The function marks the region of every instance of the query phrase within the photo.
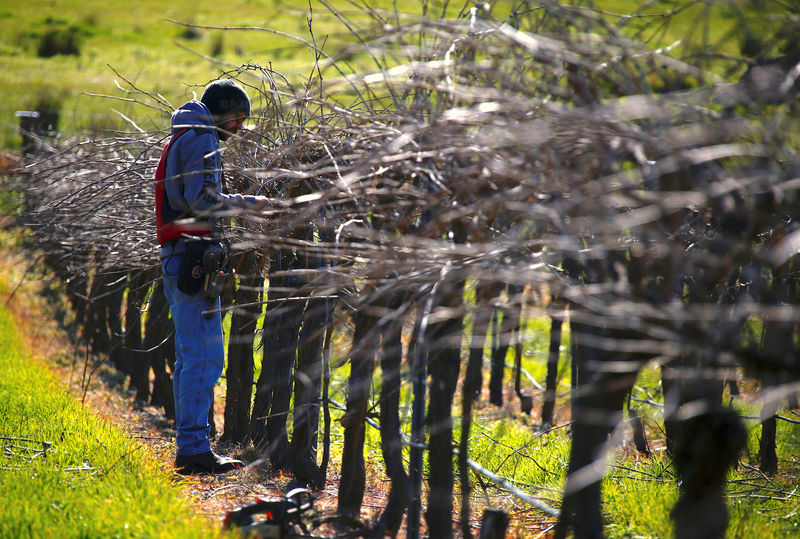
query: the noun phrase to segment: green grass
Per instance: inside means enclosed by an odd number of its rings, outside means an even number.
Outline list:
[[[749,454],[742,457],[737,468],[730,473],[727,487],[729,518],[728,537],[787,537],[800,535],[800,516],[796,510],[797,505],[796,490],[800,462],[797,457],[800,446],[800,427],[779,421],[779,473],[774,477],[763,476],[756,468],[758,462],[752,462],[758,447],[757,435],[760,431],[755,422],[750,421],[751,437],[748,447]],[[678,497],[677,487],[669,461],[663,457],[651,458],[619,458],[604,482],[604,500],[608,523],[605,533],[610,537],[665,537],[675,533],[668,514]]]
[[[286,0],[231,0],[224,2],[177,0],[166,3],[155,0],[142,0],[133,4],[116,0],[66,0],[55,3],[45,0],[12,3],[7,1],[0,3],[0,88],[4,97],[0,106],[0,148],[19,148],[21,140],[16,130],[16,110],[60,109],[59,129],[70,136],[103,136],[115,129],[131,130],[131,126],[118,113],[125,114],[145,130],[160,129],[168,125],[164,113],[134,103],[91,96],[97,94],[142,100],[153,106],[157,103],[139,93],[130,93],[129,81],[142,90],[163,96],[173,106],[178,106],[197,92],[198,98],[204,84],[237,66],[249,63],[272,67],[292,80],[303,79],[311,72],[314,56],[303,43],[270,32],[254,30],[187,29],[182,23],[204,26],[269,28],[310,40],[309,19],[317,42],[326,44],[325,51],[332,51],[336,42],[355,43],[348,29],[319,1],[297,3]],[[68,36],[78,53],[39,57],[39,50],[47,35]],[[328,2],[353,21],[365,21],[364,13],[345,0]],[[392,9],[392,0],[368,3],[374,8]],[[406,12],[420,12],[420,2],[401,8]],[[429,2],[431,12],[440,13],[441,2]],[[365,27],[356,24],[354,28],[366,33]],[[248,81],[259,84],[254,76]],[[457,13],[451,5],[448,12]]]
[[[137,99],[156,106],[156,102],[140,93],[130,93],[129,81],[144,91],[163,96],[172,106],[177,106],[227,70],[248,63],[270,66],[297,82],[310,74],[314,55],[302,43],[270,32],[254,30],[189,29],[181,23],[204,26],[269,28],[310,40],[309,15],[317,43],[326,43],[325,50],[333,53],[341,43],[357,44],[349,29],[319,1],[295,3],[284,0],[230,0],[223,3],[204,0],[177,0],[168,3],[144,0],[132,4],[116,0],[66,0],[55,3],[45,0],[12,3],[7,0],[0,4],[0,90],[4,98],[0,105],[0,148],[16,148],[21,144],[14,112],[21,110],[59,111],[58,129],[67,136],[103,136],[116,129],[132,130],[121,114],[131,118],[144,130],[162,129],[168,123],[165,113],[123,99]],[[594,6],[610,14],[606,17],[614,24],[625,21],[623,32],[649,42],[654,48],[683,39],[681,47],[691,48],[704,33],[707,20],[710,41],[719,43],[744,23],[731,8],[717,7],[706,14],[704,2],[680,13],[672,25],[659,27],[660,18],[649,15],[668,13],[675,3],[662,1],[649,8],[645,18],[621,19],[613,13],[630,13],[641,3],[619,0],[594,1]],[[368,39],[372,37],[365,22],[366,15],[346,0],[328,2],[351,20],[353,29]],[[343,63],[357,68],[374,69],[374,64],[365,56],[353,55]],[[758,15],[760,23],[750,23],[754,29],[779,24],[775,19],[751,9],[749,15]],[[492,4],[491,15],[501,21],[511,3],[504,0]],[[738,33],[722,49],[725,53],[738,54]],[[369,1],[372,8],[393,10],[393,0]],[[420,14],[422,2],[400,5],[404,12]],[[428,16],[440,16],[442,1],[429,2]],[[456,16],[464,4],[457,2],[448,5],[447,16]],[[638,26],[647,22],[649,28],[639,34]],[[90,94],[108,95],[118,99],[96,97]],[[336,76],[332,68],[325,76]]]
[[[235,0],[223,3],[181,0],[166,3],[150,0],[134,3],[70,0],[56,4],[43,0],[34,0],[3,9],[3,16],[0,20],[0,57],[4,69],[0,72],[0,85],[6,97],[0,109],[4,119],[0,145],[4,147],[19,143],[13,131],[15,110],[36,109],[40,102],[55,103],[61,110],[60,129],[70,132],[102,133],[126,125],[112,109],[135,118],[142,128],[163,127],[164,116],[133,104],[94,97],[87,94],[102,94],[120,97],[134,97],[117,88],[117,83],[128,89],[123,77],[147,92],[159,93],[175,106],[192,97],[192,91],[202,91],[202,85],[232,66],[252,61],[265,65],[280,62],[282,69],[291,70],[313,59],[295,44],[265,32],[229,32],[201,29],[194,32],[166,19],[199,25],[256,26],[276,25],[286,32],[301,33],[307,24],[301,10],[286,2]],[[38,44],[48,31],[74,29],[80,51],[78,55],[57,55],[42,59],[37,52]],[[201,58],[213,55],[219,63]]]
[[[15,190],[18,186],[13,181],[9,181],[8,177],[0,175],[0,215],[5,216],[13,216],[18,215],[24,204],[24,200],[23,195],[19,191]]]
[[[0,459],[0,537],[212,537],[221,535],[199,518],[192,516],[193,512],[165,472],[160,470],[154,460],[143,453],[143,449],[114,426],[93,416],[73,398],[46,367],[26,355],[16,327],[5,309],[0,308],[0,443],[4,448]]]
[[[766,477],[757,470],[760,427],[758,421],[745,419],[749,434],[747,448],[741,455],[738,467],[730,473],[727,488],[730,521],[728,537],[787,537],[800,535],[800,513],[796,512],[798,476],[800,472],[800,425],[779,421],[778,443],[779,473],[773,477]],[[534,430],[529,418],[508,416],[490,420],[491,412],[486,409],[476,419],[470,442],[470,454],[480,463],[497,474],[511,479],[522,489],[557,505],[564,483],[570,445],[568,427],[540,433]],[[679,496],[671,461],[660,451],[649,458],[635,453],[629,441],[622,449],[613,460],[603,483],[603,498],[606,521],[605,534],[609,537],[669,537],[675,534],[669,512]],[[663,409],[653,405],[634,403],[639,414],[648,417],[647,428],[651,447],[663,446]],[[640,373],[637,385],[640,395],[663,403],[657,367],[649,366]],[[738,399],[733,403],[744,416],[757,416],[761,407],[756,404]],[[530,344],[529,349],[545,344]]]

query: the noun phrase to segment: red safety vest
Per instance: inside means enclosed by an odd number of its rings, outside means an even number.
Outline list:
[[[189,222],[176,222],[172,220],[166,223],[163,217],[163,207],[168,204],[164,183],[167,158],[169,150],[174,141],[190,129],[186,128],[180,131],[170,139],[164,147],[157,167],[154,180],[155,186],[155,213],[157,233],[157,239],[159,244],[188,235],[197,236],[203,236],[211,234],[211,229],[207,223]]]

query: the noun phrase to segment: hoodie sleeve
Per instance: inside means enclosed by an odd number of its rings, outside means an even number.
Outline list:
[[[245,196],[237,194],[226,194],[222,192],[222,179],[221,160],[218,143],[214,134],[210,132],[203,132],[196,135],[192,132],[178,139],[180,160],[179,166],[182,173],[183,186],[181,199],[186,203],[184,210],[189,209],[196,216],[208,215],[214,212],[239,208],[246,209],[256,205],[256,198],[252,196]],[[173,188],[179,188],[178,182],[174,182]],[[173,200],[167,184],[168,196]]]

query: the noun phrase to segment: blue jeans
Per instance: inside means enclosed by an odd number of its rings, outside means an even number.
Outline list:
[[[175,343],[176,357],[173,379],[177,436],[177,455],[194,455],[210,451],[208,414],[212,404],[214,387],[223,370],[224,358],[223,334],[219,310],[219,298],[211,304],[199,293],[190,296],[177,289],[178,270],[182,256],[177,253],[162,258],[162,274],[165,294],[168,301],[175,328]],[[208,318],[202,312],[214,309],[218,310]]]

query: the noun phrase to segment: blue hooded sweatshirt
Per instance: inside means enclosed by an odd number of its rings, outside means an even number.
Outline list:
[[[172,116],[171,128],[173,136],[186,129],[184,133],[173,142],[170,148],[166,164],[164,185],[168,206],[163,209],[164,213],[170,212],[173,218],[192,218],[208,222],[214,227],[218,228],[214,214],[239,208],[252,208],[256,203],[255,197],[224,193],[222,182],[222,167],[219,138],[209,109],[200,101],[191,100],[175,111]],[[167,242],[162,247],[162,255],[172,253],[175,242]]]

